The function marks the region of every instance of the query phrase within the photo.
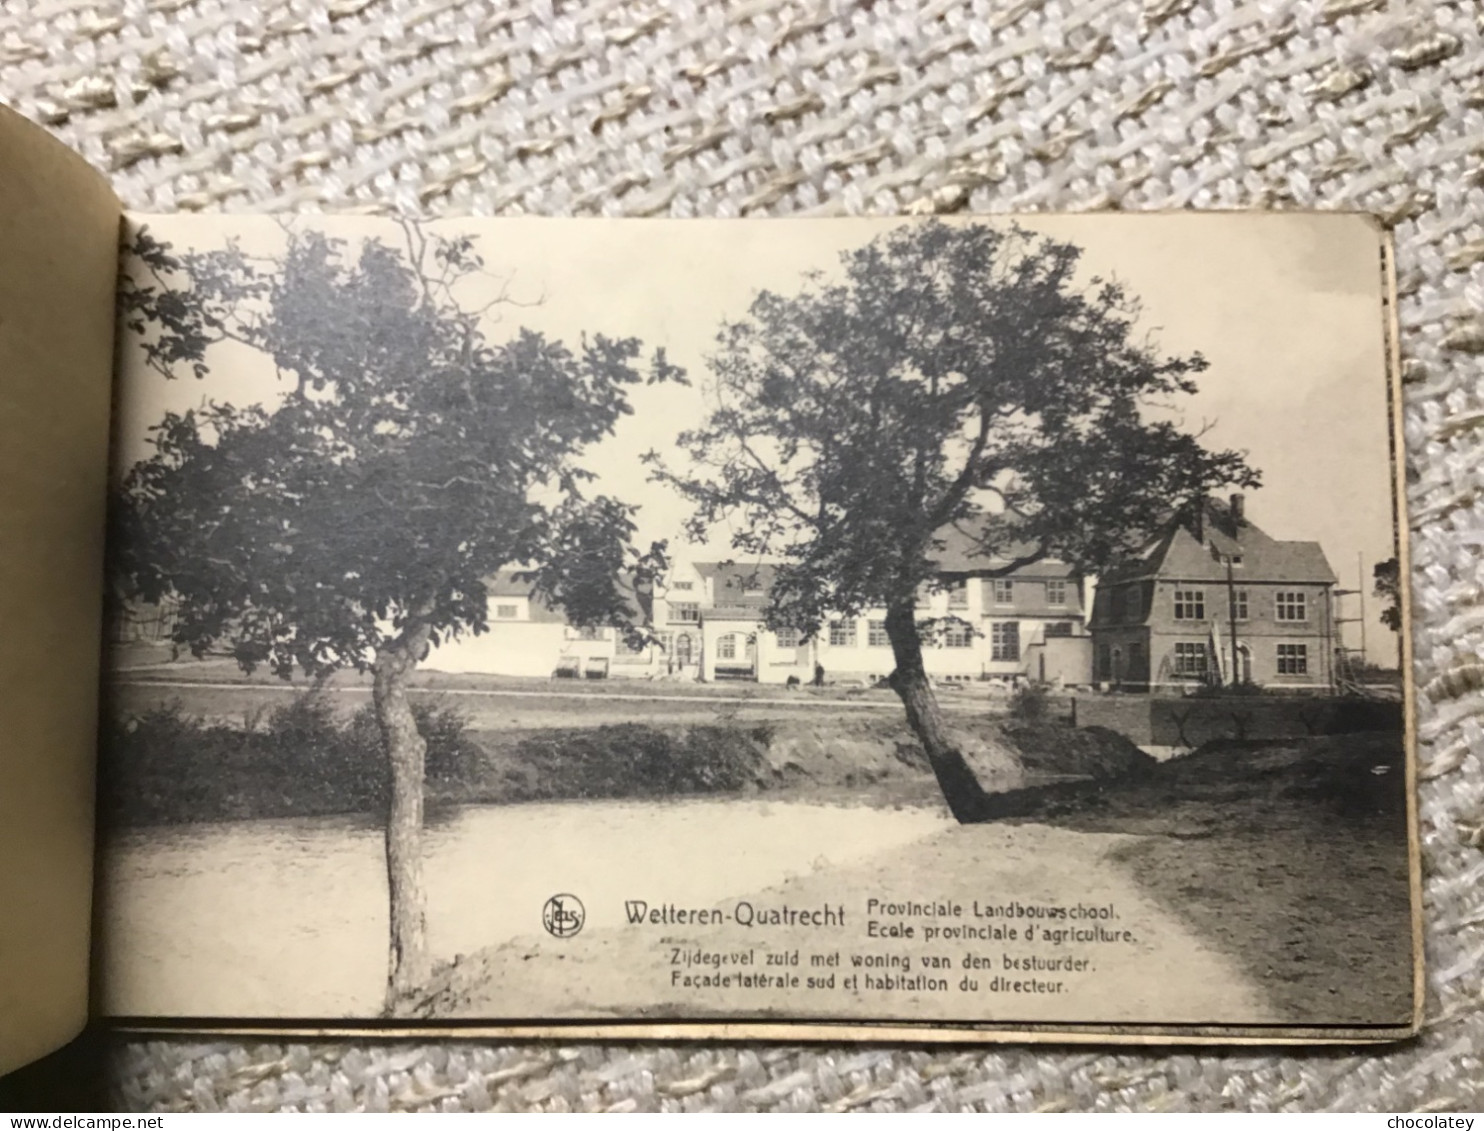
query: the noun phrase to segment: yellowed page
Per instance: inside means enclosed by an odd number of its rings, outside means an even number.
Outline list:
[[[39,128],[0,106],[0,484],[0,794],[0,1074],[44,1054],[74,1036],[87,1017],[93,822],[93,791],[101,577],[119,203],[97,172]]]
[[[454,220],[421,226],[365,217],[130,216],[119,293],[142,312],[120,336],[114,454],[122,522],[116,560],[135,586],[111,661],[100,825],[97,1011],[127,1024],[327,1033],[395,1023],[486,1035],[764,1039],[1279,1041],[1397,1039],[1416,1027],[1415,844],[1408,825],[1411,761],[1403,642],[1362,599],[1397,561],[1382,230],[1363,215],[1159,215],[802,221]],[[549,421],[596,385],[565,382],[561,349],[600,334],[639,341],[623,412],[573,462],[634,514],[634,550],[613,573],[633,596],[601,622],[537,589],[518,554],[561,570],[577,542],[515,548],[482,508],[508,496],[503,459],[523,421]],[[942,424],[939,375],[1034,404],[1053,381],[1075,407],[1082,374],[1145,381],[1118,335],[1126,317],[1132,343],[1154,342],[1191,380],[1152,389],[1133,440],[1116,412],[1058,436],[1040,505],[1016,508],[1040,546],[1003,535],[996,496],[903,549],[901,532],[939,504],[869,508],[977,463],[974,427]],[[1147,472],[1157,422],[1230,459],[1198,488]],[[996,254],[1010,279],[1065,261],[1071,306],[1028,299],[1001,323]],[[416,762],[401,786],[425,815],[399,822],[384,782],[392,729]],[[768,623],[768,602],[791,591],[815,594],[815,621]],[[995,432],[1006,468],[1052,413]],[[1077,353],[1019,388],[1014,385],[1045,340]],[[1116,309],[1096,334],[1061,336],[1083,301]],[[692,503],[718,496],[761,503],[698,517]],[[892,411],[915,424],[873,459]],[[1084,500],[1074,530],[1052,529],[1056,507]],[[658,349],[691,380],[678,385],[648,360]],[[890,678],[916,663],[930,688]],[[961,281],[939,291],[926,261]],[[911,570],[874,572],[882,552]],[[833,510],[808,493],[829,479]],[[668,545],[662,567],[636,555]]]

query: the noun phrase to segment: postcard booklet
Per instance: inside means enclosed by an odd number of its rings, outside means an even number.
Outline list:
[[[460,220],[124,213],[101,179],[40,129],[0,116],[0,470],[0,605],[0,1067],[60,1044],[90,1016],[144,1029],[317,1032],[391,1028],[507,1035],[933,1040],[1382,1041],[1416,1031],[1420,973],[1405,551],[1388,237],[1371,218],[1350,214],[1065,215],[792,220]]]

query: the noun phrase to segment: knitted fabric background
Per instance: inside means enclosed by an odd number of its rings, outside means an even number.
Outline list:
[[[1393,1052],[1242,1053],[691,1045],[267,1044],[196,1040],[125,1040],[108,1056],[109,1093],[122,1109],[904,1109],[1461,1109],[1484,1107],[1484,575],[1484,21],[1475,2],[1147,0],[935,0],[572,1],[499,4],[444,0],[0,0],[0,99],[46,125],[107,173],[132,210],[350,210],[435,215],[526,213],[690,216],[1173,208],[1361,208],[1396,224],[1412,525],[1429,993],[1425,1033]]]

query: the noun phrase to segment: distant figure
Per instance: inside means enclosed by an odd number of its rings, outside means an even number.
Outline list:
[[[816,662],[812,684],[815,688],[822,688],[825,684],[825,669],[821,663]]]

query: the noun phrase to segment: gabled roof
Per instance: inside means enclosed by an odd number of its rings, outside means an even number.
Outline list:
[[[568,623],[568,618],[562,610],[554,608],[543,598],[534,591],[534,582],[528,578],[529,571],[517,569],[505,569],[483,580],[489,598],[526,598],[529,602],[529,620],[538,623]],[[625,572],[618,583],[631,621],[636,624],[648,623],[651,610],[646,610],[636,591],[632,574]]]
[[[1333,584],[1338,580],[1318,542],[1276,540],[1244,517],[1238,518],[1232,504],[1206,498],[1199,513],[1187,507],[1171,516],[1159,534],[1142,550],[1102,576],[1101,585],[1144,579],[1168,579],[1225,582],[1227,575],[1226,557],[1242,559],[1233,572],[1240,581]]]
[[[534,591],[534,584],[530,579],[521,580],[524,571],[517,569],[507,569],[485,578],[484,583],[488,597],[493,599],[504,598],[526,598],[529,603],[529,621],[539,623],[566,623],[567,618],[558,610],[554,609]]]
[[[983,533],[985,525],[980,522],[978,531],[971,523],[945,525],[935,536],[941,547],[933,556],[940,571],[952,574],[987,574],[1003,568],[1014,560],[1031,556],[1037,548],[1026,542],[1009,542],[994,545],[992,555],[985,552]],[[1068,563],[1049,558],[1018,569],[1004,576],[1021,579],[1066,578],[1075,572]]]

